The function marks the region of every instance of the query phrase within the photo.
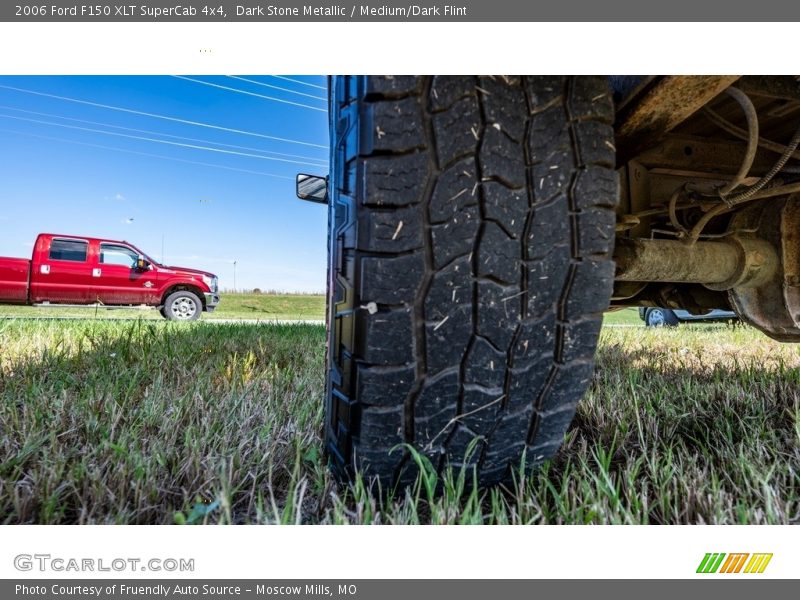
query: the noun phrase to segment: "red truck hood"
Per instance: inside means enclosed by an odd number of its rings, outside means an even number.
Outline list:
[[[215,275],[209,272],[195,269],[177,266],[173,266],[159,265],[159,270],[163,272],[178,274],[185,274],[190,275],[214,277]]]

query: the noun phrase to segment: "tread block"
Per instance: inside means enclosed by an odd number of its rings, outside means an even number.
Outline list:
[[[512,369],[508,393],[507,408],[511,413],[527,408],[533,408],[535,402],[548,379],[552,363],[552,355],[544,357],[526,367]]]
[[[564,76],[546,76],[527,76],[523,78],[523,84],[528,100],[530,113],[535,113],[540,111],[554,102],[564,93],[567,78]]]
[[[517,435],[519,431],[510,431],[506,428],[502,432],[502,437],[497,437],[501,435],[500,427],[494,433],[489,443],[489,448],[485,455],[483,468],[487,470],[492,469],[492,470],[502,468],[503,472],[508,473],[509,468],[515,470],[519,467],[522,456],[525,451],[526,447],[524,443],[510,443],[506,445],[497,444],[495,440],[502,439],[508,440],[517,439],[524,439],[524,431],[521,438]],[[507,437],[508,434],[516,436],[514,437]]]
[[[383,76],[366,76],[365,92],[369,95],[374,94],[389,98],[397,97],[418,92],[421,86],[422,81],[422,77],[410,76],[385,75]]]
[[[507,482],[511,479],[509,465],[505,462],[499,465],[485,461],[478,470],[478,478],[482,485],[490,486]],[[471,472],[467,475],[471,476]]]
[[[520,311],[521,301],[520,290],[518,286],[502,286],[491,281],[478,281],[478,300],[480,308],[478,314],[477,333],[486,338],[496,347],[503,349],[508,348],[520,319]]]
[[[377,152],[403,153],[425,146],[425,129],[418,98],[412,97],[403,99],[369,103],[365,105],[366,118],[362,118],[360,134],[361,138],[361,155],[367,155]]]
[[[573,200],[575,207],[582,210],[596,206],[600,207],[615,208],[618,202],[619,190],[619,182],[617,173],[611,169],[594,165],[592,165],[578,171],[573,191]]]
[[[485,445],[486,441],[479,435],[462,426],[458,426],[448,443],[446,449],[446,455],[456,475],[462,467],[470,469],[477,464],[480,458],[482,449]]]
[[[535,207],[531,216],[531,221],[528,229],[526,249],[528,259],[543,259],[552,252],[554,247],[561,245],[569,245],[571,241],[571,232],[567,199],[565,195],[555,196],[552,201]]]
[[[413,303],[421,280],[425,271],[425,257],[422,251],[412,254],[395,257],[365,257],[361,259],[360,298],[362,303],[374,302],[380,304]]]
[[[434,275],[424,303],[427,369],[431,375],[458,364],[467,349],[472,332],[472,281],[469,262],[466,256],[455,261],[446,268]]]
[[[503,388],[489,389],[467,386],[464,390],[462,408],[458,420],[472,432],[481,436],[487,436],[496,424],[498,415],[503,401]]]
[[[558,303],[569,273],[569,266],[571,262],[570,248],[563,246],[556,246],[545,260],[529,261],[527,278],[528,286],[526,318],[538,319],[558,309]],[[596,292],[589,290],[584,293],[588,295]]]
[[[562,433],[562,436],[555,441],[550,441],[546,443],[542,443],[537,440],[536,444],[528,447],[526,454],[526,458],[529,464],[533,467],[540,465],[555,456],[561,446],[564,433]]]
[[[566,315],[568,320],[574,320],[590,314],[605,311],[608,307],[610,293],[613,286],[615,263],[609,260],[584,260],[578,262],[567,303]]]
[[[414,359],[413,324],[413,315],[409,308],[377,312],[370,315],[366,309],[359,311],[364,314],[361,322],[363,329],[362,335],[356,335],[361,346],[360,351],[360,356],[366,362],[376,365],[392,365],[412,363]]]
[[[443,446],[449,432],[455,424],[453,420],[456,416],[457,404],[459,393],[459,376],[457,371],[453,371],[425,385],[416,400],[414,408],[415,443],[420,447]]]
[[[560,444],[574,417],[575,411],[575,405],[567,406],[557,412],[540,416],[538,425],[535,437],[537,445],[543,445],[547,446],[551,445]]]
[[[505,448],[502,448],[500,444],[496,444],[495,447],[500,447],[499,452],[506,455],[509,458],[520,455],[525,446],[524,441],[526,437],[532,413],[532,408],[527,408],[516,413],[508,413],[501,418],[497,427],[492,435],[492,440],[520,440],[520,444],[504,443]]]
[[[356,382],[358,397],[366,399],[368,405],[381,406],[396,406],[403,403],[405,399],[411,391],[415,382],[415,366],[387,367],[371,367],[363,365],[357,365]]]
[[[360,160],[360,196],[362,204],[369,206],[397,206],[417,203],[421,201],[429,172],[429,157],[427,152],[418,152],[400,156],[377,156]]]
[[[365,478],[371,482],[377,478],[384,490],[393,485],[393,474],[400,465],[404,456],[404,448],[396,444],[383,449],[379,446],[371,446],[363,442],[363,444],[354,444],[353,457],[355,468],[364,474]]]
[[[610,255],[612,251],[615,237],[616,216],[612,210],[603,208],[592,208],[583,211],[576,216],[578,236],[578,246],[579,254],[583,256],[594,255]]]
[[[525,162],[521,144],[510,139],[499,130],[492,126],[487,126],[484,132],[480,147],[479,162],[483,179],[496,179],[512,188],[523,188],[526,184]]]
[[[464,371],[465,383],[477,383],[489,387],[500,387],[504,384],[507,358],[506,354],[498,351],[487,341],[481,337],[475,336],[465,360]]]
[[[615,116],[611,90],[607,77],[603,76],[580,76],[572,78],[567,101],[572,119],[584,119],[591,118],[610,125],[614,120]]]
[[[390,408],[380,407],[363,407],[361,411],[360,426],[358,434],[359,443],[368,447],[390,447],[394,445],[403,443],[403,432],[404,426],[403,405]]]
[[[528,164],[545,163],[547,167],[554,164],[552,157],[565,154],[572,155],[572,142],[567,121],[567,115],[563,106],[559,104],[546,109],[531,118],[526,143]]]
[[[548,160],[534,165],[527,170],[534,209],[537,204],[549,201],[556,196],[568,193],[572,182],[572,176],[574,164],[574,159],[571,151],[562,151],[551,155]]]
[[[521,239],[529,211],[527,191],[523,190],[513,190],[500,183],[491,181],[481,183],[484,210],[486,217],[502,224],[503,228],[516,239]]]
[[[595,121],[582,121],[574,124],[574,128],[581,164],[588,165],[598,165],[613,169],[615,163],[616,151],[612,141],[614,137],[613,126]]]
[[[556,328],[556,316],[552,312],[539,319],[535,320],[527,319],[522,322],[515,344],[512,350],[512,360],[515,369],[524,369],[544,357],[552,362]]]
[[[519,117],[527,112],[527,103],[524,91],[521,86],[521,78],[517,76],[496,76],[494,77],[479,77],[479,84],[484,117],[488,128],[497,128],[516,141],[522,141],[525,130],[525,120]]]
[[[520,280],[521,272],[520,268],[521,260],[520,243],[512,239],[494,222],[486,221],[483,227],[483,232],[478,246],[477,263],[477,275],[482,276],[491,276],[508,284],[512,284]]]
[[[358,217],[358,250],[395,253],[419,249],[423,247],[423,234],[422,221],[419,207],[412,206],[385,212],[373,211],[360,211]]]
[[[581,321],[574,323],[568,323],[564,328],[564,333],[562,350],[559,359],[560,362],[568,363],[577,360],[591,360],[594,354],[602,325],[602,315],[595,318],[586,318]]]
[[[430,92],[430,106],[433,112],[444,110],[450,108],[456,101],[467,96],[473,96],[477,93],[475,89],[476,83],[475,77],[470,76],[433,76]]]
[[[478,194],[475,162],[472,157],[455,163],[441,174],[436,183],[428,208],[430,221],[435,224],[447,222],[455,218],[466,206],[478,205]]]
[[[434,114],[432,118],[435,135],[438,160],[441,167],[445,167],[458,158],[474,156],[481,129],[480,109],[477,100],[474,96],[468,96],[459,100],[448,110]]]
[[[592,380],[594,367],[591,362],[582,362],[575,364],[567,364],[559,366],[558,371],[548,392],[541,400],[537,410],[542,418],[551,413],[558,412],[569,406],[575,407],[583,394],[583,391]]]
[[[435,268],[439,269],[461,255],[467,255],[473,251],[476,236],[480,227],[480,211],[477,205],[465,207],[455,214],[446,222],[431,227],[431,236],[433,244],[433,256]]]

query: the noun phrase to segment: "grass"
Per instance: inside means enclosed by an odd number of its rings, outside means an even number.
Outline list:
[[[609,312],[604,315],[604,325],[633,325],[640,326],[644,324],[638,313],[638,308],[625,308],[625,309]]]
[[[795,523],[800,521],[800,357],[797,346],[781,345],[746,327],[690,326],[674,330],[604,329],[595,378],[558,455],[537,473],[505,488],[479,490],[470,485],[471,473],[450,473],[441,481],[425,470],[412,488],[381,498],[360,478],[352,486],[337,486],[327,471],[321,451],[324,327],[313,325],[180,324],[145,321],[0,321],[0,523]]]
[[[235,293],[221,293],[221,302],[213,313],[203,313],[201,319],[206,320],[233,319],[284,320],[324,320],[325,300],[324,295],[300,294],[269,294]],[[111,310],[88,308],[51,308],[5,305],[0,305],[0,317],[21,317],[25,318],[48,317],[64,317],[90,319],[143,319],[162,320],[161,315],[154,309],[119,309]]]

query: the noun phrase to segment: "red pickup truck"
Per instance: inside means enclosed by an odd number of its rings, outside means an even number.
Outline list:
[[[28,304],[36,306],[98,306],[110,308],[129,306],[150,306],[158,308],[163,316],[170,320],[190,321],[198,319],[202,311],[212,312],[219,303],[218,278],[210,273],[193,269],[160,265],[129,242],[66,235],[40,234],[34,246],[31,260],[0,257],[0,304]]]

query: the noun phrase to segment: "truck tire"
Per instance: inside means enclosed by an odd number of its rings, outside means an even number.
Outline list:
[[[439,472],[447,465],[476,472],[481,486],[504,481],[523,464],[528,471],[553,455],[560,445],[580,399],[592,379],[594,354],[605,308],[609,305],[614,275],[613,246],[618,183],[616,174],[611,94],[605,77],[372,77],[335,77],[331,83],[331,149],[328,343],[325,436],[331,463],[341,477],[351,477],[356,470],[385,487],[412,482],[421,455]]]
[[[203,308],[202,301],[195,293],[184,290],[179,290],[167,296],[161,313],[169,320],[176,321],[194,321],[200,318]]]
[[[660,327],[664,326],[669,327],[675,327],[679,325],[680,321],[673,311],[669,309],[659,308],[648,308],[645,312],[645,323],[647,327]]]

